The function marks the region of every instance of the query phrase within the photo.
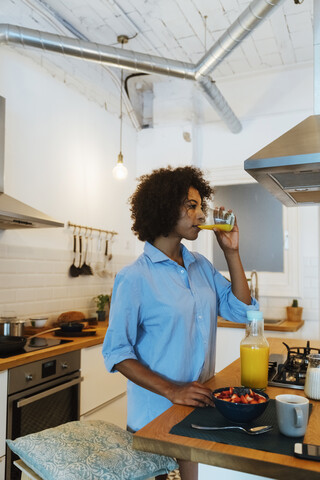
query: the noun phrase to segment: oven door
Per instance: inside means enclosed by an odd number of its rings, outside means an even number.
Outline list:
[[[48,428],[52,428],[71,421],[79,420],[80,416],[80,385],[81,379],[79,370],[73,373],[20,392],[12,395],[8,397],[7,438],[14,440],[18,437],[37,432]],[[12,462],[18,458],[7,446],[6,476],[6,480],[19,480],[21,477],[21,471],[14,466]]]

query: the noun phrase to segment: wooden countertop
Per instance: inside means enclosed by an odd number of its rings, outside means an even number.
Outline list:
[[[320,462],[301,459],[292,456],[276,454],[247,448],[169,434],[171,428],[192,412],[193,408],[175,405],[165,412],[136,433],[133,437],[133,447],[137,449],[170,456],[195,462],[207,464],[253,474],[284,480],[291,478],[298,480],[320,480]],[[212,389],[230,385],[240,385],[240,363],[238,359],[206,383]],[[320,402],[312,399],[313,407],[304,441],[308,443],[320,445]],[[268,338],[271,353],[286,353],[286,348],[282,344],[283,340],[290,346],[305,346],[307,340]],[[305,391],[273,387],[268,387],[266,391],[271,398],[282,393],[292,393],[303,396]],[[311,346],[320,348],[320,341],[311,341]]]
[[[0,358],[0,371],[15,367],[46,358],[92,346],[103,343],[103,342],[107,328],[107,322],[99,322],[97,326],[91,327],[96,329],[96,335],[84,337],[59,337],[55,336],[53,331],[43,335],[43,337],[52,338],[58,338],[72,340],[72,342],[60,345],[18,355],[12,356],[8,358]]]
[[[296,322],[285,320],[278,324],[272,324],[264,323],[264,331],[273,331],[294,332],[298,331],[304,324],[304,321]],[[245,323],[240,323],[232,322],[228,321],[221,317],[218,317],[218,322],[217,327],[234,328],[241,328],[245,329]]]

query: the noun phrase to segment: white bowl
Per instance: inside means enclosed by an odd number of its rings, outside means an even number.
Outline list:
[[[36,328],[43,327],[45,325],[48,319],[48,317],[32,317],[34,318],[30,318],[32,328],[33,327],[38,327]]]

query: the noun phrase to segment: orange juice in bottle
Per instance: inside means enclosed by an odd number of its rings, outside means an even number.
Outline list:
[[[264,389],[267,387],[268,379],[269,346],[269,345],[264,335],[264,323],[262,311],[254,311],[252,310],[247,312],[248,323],[246,329],[246,334],[240,345],[241,377],[241,383],[243,386],[257,389]]]

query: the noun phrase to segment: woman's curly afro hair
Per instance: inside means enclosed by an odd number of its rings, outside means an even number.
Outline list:
[[[193,166],[189,166],[173,168],[169,166],[166,168],[162,168],[155,170],[150,174],[141,176],[136,190],[129,200],[131,207],[131,217],[133,220],[132,231],[138,236],[139,240],[153,242],[158,236],[168,236],[177,223],[180,216],[181,207],[183,202],[187,197],[190,186],[195,188],[199,193],[202,200],[203,210],[206,213],[207,205],[206,199],[210,199],[213,193],[213,189],[203,176],[203,172],[198,168]]]

